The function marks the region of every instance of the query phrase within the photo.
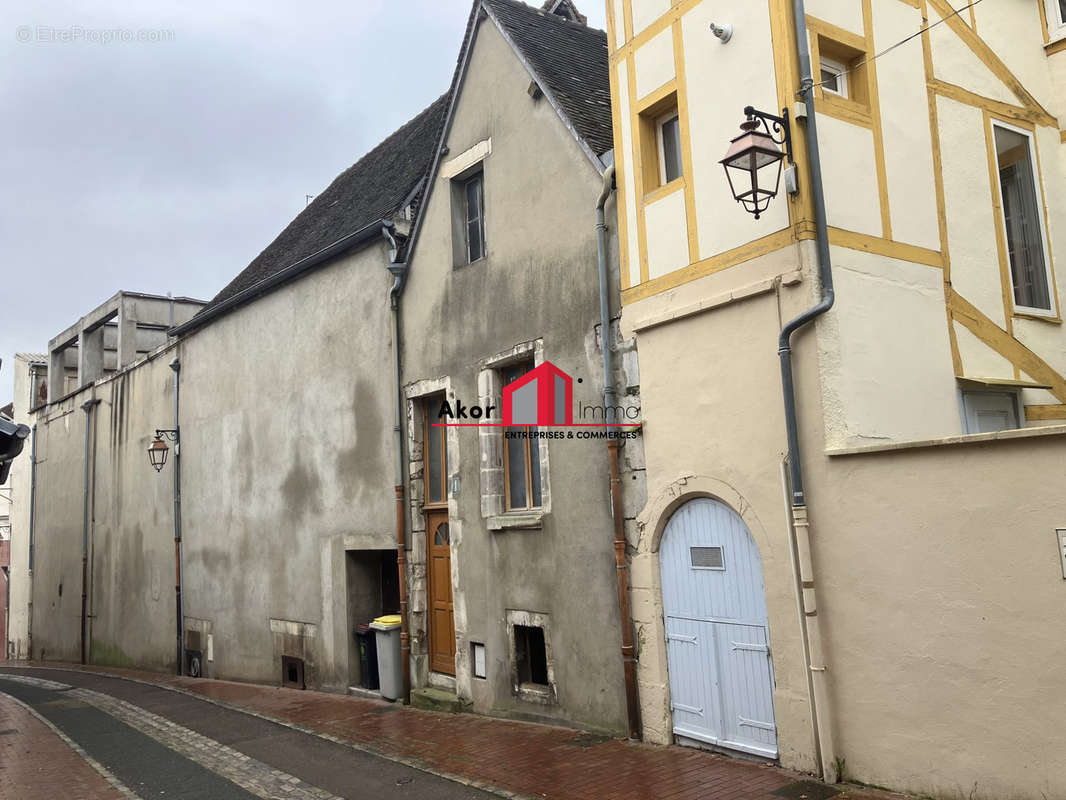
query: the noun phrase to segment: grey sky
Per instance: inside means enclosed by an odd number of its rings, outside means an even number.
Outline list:
[[[256,0],[228,0],[224,3],[17,0],[0,9],[0,103],[5,123],[0,129],[0,299],[0,406],[11,398],[13,352],[45,350],[48,339],[120,289],[210,298],[258,254],[305,204],[305,194],[315,194],[366,151],[441,94],[448,87],[471,2],[467,0],[310,0],[274,4]],[[577,0],[593,27],[605,27],[603,0]],[[104,41],[113,29],[159,41]]]

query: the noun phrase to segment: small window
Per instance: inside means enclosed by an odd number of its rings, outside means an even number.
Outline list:
[[[517,673],[516,677],[519,685],[531,685],[547,687],[549,684],[544,632],[543,628],[536,626],[514,625],[513,630],[515,649],[515,662]]]
[[[505,505],[507,511],[526,510],[542,507],[542,490],[539,441],[532,434],[537,434],[537,426],[510,426],[505,429],[504,445]],[[533,367],[532,362],[526,361],[506,367],[502,370],[502,380],[504,387],[527,374]]]
[[[640,110],[637,135],[640,152],[642,187],[644,193],[648,194],[683,177],[684,173],[681,142],[681,123],[676,91],[671,91]]]
[[[682,171],[679,116],[676,109],[656,121],[660,169],[660,184],[664,185],[681,177]]]
[[[986,433],[1020,428],[1016,394],[1008,392],[991,392],[963,391],[963,399],[966,433]]]
[[[423,403],[424,430],[423,441],[425,500],[425,505],[439,505],[447,502],[447,468],[446,427],[434,424],[439,422],[438,412],[445,399],[444,395],[435,395],[426,399]]]
[[[847,69],[844,64],[824,56],[821,60],[820,72],[820,79],[823,91],[832,93],[844,98],[849,98]]]
[[[482,258],[485,251],[484,223],[483,185],[483,173],[478,173],[464,181],[464,200],[467,258],[467,263],[472,263]]]
[[[460,266],[478,261],[486,255],[484,186],[484,171],[479,164],[451,180],[453,265]]]
[[[1038,194],[1032,139],[1027,133],[997,123],[993,125],[998,164],[1002,211],[1015,307],[1047,313],[1053,311],[1050,270],[1044,232],[1043,205]]]
[[[700,546],[690,548],[690,552],[691,566],[696,569],[703,569],[724,570],[724,565],[723,548],[720,546]]]

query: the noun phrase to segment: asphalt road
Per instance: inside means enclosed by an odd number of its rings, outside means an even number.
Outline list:
[[[0,691],[26,703],[70,738],[141,798],[209,798],[213,800],[250,800],[257,797],[381,799],[460,800],[495,796],[385,759],[176,692],[119,679],[84,673],[6,667],[0,671]],[[12,674],[64,684],[66,688],[4,679]]]

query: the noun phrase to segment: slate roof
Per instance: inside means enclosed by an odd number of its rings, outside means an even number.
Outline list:
[[[598,156],[614,148],[613,140],[607,40],[606,33],[513,0],[483,0],[483,4],[494,14],[509,36],[554,97],[578,133]]]
[[[201,316],[238,293],[261,282],[356,231],[398,212],[415,190],[431,166],[450,97],[445,94],[374,148],[341,174],[323,191],[239,274],[216,295],[196,316]]]

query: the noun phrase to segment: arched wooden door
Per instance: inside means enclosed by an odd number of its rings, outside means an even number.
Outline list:
[[[676,511],[667,524],[660,549],[661,573],[674,734],[690,739],[771,758],[778,755],[776,728],[772,701],[773,679],[764,584],[759,551],[743,520],[727,505],[706,497],[687,502]]]
[[[431,670],[451,675],[455,675],[455,640],[453,603],[450,560],[450,534],[447,511],[427,511],[427,566],[429,611],[430,615],[429,630]]]

